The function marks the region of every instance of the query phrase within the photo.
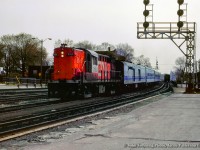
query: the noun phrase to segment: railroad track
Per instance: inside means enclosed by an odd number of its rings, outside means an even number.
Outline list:
[[[14,89],[0,90],[0,96],[1,94],[0,100],[0,104],[7,104],[12,103],[13,105],[13,102],[23,101],[36,99],[41,98],[45,98],[49,97],[47,95],[48,91],[47,88],[41,88],[43,89],[39,88],[41,89]]]
[[[61,99],[54,98],[48,99],[43,99],[39,98],[41,99],[34,101],[33,99],[30,103],[30,101],[24,102],[22,102],[26,104],[18,104],[10,105],[6,107],[1,107],[0,109],[0,113],[7,113],[13,111],[21,110],[25,109],[30,108],[41,106],[53,105],[54,104],[62,103],[63,102],[59,100]]]
[[[13,94],[17,93],[30,92],[28,93],[39,91],[37,92],[42,91],[47,91],[47,88],[36,88],[38,89],[34,88],[29,88],[27,89],[0,89],[0,94]]]
[[[105,98],[97,101],[90,100],[86,101],[81,101],[80,103],[76,102],[69,102],[67,103],[71,105],[67,105],[63,107],[58,107],[54,109],[45,110],[33,113],[7,119],[4,119],[0,124],[0,140],[1,142],[1,138],[5,136],[6,134],[11,133],[25,129],[42,125],[50,123],[64,120],[96,112],[101,111],[119,106],[134,102],[150,96],[156,95],[162,93],[164,93],[171,90],[169,84],[163,84],[162,86],[156,89],[150,91],[146,91],[142,93],[126,94],[119,96]]]

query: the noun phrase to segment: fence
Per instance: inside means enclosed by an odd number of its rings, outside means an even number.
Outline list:
[[[42,84],[41,79],[31,78],[21,78],[15,77],[17,78],[12,78],[4,77],[3,80],[4,83],[8,85],[17,85],[18,87],[18,88],[23,85],[25,85],[28,89],[28,86],[34,86],[35,88],[37,87],[35,86],[39,84],[42,88]]]

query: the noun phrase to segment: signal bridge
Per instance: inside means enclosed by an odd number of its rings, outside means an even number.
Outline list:
[[[196,24],[195,22],[185,22],[182,28],[177,27],[177,22],[149,22],[149,26],[148,28],[144,28],[143,26],[143,22],[139,22],[138,24],[137,22],[137,38],[140,39],[176,39],[183,39],[188,40],[191,35],[195,36],[196,30],[195,32]]]
[[[179,49],[185,56],[186,58],[186,62],[185,67],[187,75],[187,81],[186,92],[191,93],[195,90],[196,83],[195,74],[196,51],[196,23],[194,22],[187,22],[187,15],[186,16],[186,21],[181,21],[181,20],[184,16],[184,12],[187,14],[187,8],[187,4],[184,4],[184,0],[179,0],[177,1],[179,5],[179,9],[177,12],[178,18],[178,22],[153,22],[153,5],[148,3],[150,3],[150,1],[148,0],[144,0],[143,2],[145,6],[145,9],[143,13],[144,17],[144,22],[141,22],[137,23],[137,38],[140,39],[170,39]],[[186,51],[182,50],[181,46],[182,47],[185,42],[186,44]],[[177,44],[175,40],[178,40],[176,39],[182,40],[182,44]],[[181,9],[182,5],[186,6],[186,9]],[[148,21],[148,17],[152,17],[152,21]]]

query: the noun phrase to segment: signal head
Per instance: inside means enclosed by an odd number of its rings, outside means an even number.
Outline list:
[[[177,1],[179,5],[182,5],[184,2],[184,0],[179,0]]]
[[[182,28],[184,24],[182,21],[179,21],[177,24],[178,28]]]
[[[177,12],[178,16],[182,16],[184,13],[185,12],[181,9],[180,8]]]
[[[145,22],[144,21],[143,26],[145,29],[149,27],[149,22]]]
[[[145,0],[143,1],[144,5],[147,5],[151,2],[149,0]]]
[[[143,13],[143,14],[146,18],[149,14],[149,10],[144,10]]]

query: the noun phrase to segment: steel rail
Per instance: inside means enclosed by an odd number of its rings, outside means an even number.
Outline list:
[[[15,102],[17,99],[17,101],[28,100],[36,99],[41,98],[48,98],[47,93],[48,92],[47,89],[30,89],[26,90],[22,89],[24,90],[14,89],[11,89],[7,90],[0,90],[0,94],[1,94],[0,100],[1,104],[6,104]]]
[[[11,111],[23,110],[24,109],[36,107],[40,106],[44,106],[45,104],[45,106],[54,104],[63,103],[65,102],[61,101],[60,100],[60,99],[53,98],[49,99],[41,99],[41,98],[40,96],[40,100],[37,101],[37,102],[25,104],[17,105],[10,106],[8,107],[4,107],[0,108],[0,113],[7,113]]]
[[[14,118],[1,123],[0,124],[0,137],[4,134],[9,133],[20,130],[45,124],[72,118],[75,117],[91,113],[105,110],[111,108],[130,103],[147,97],[150,96],[165,92],[169,90],[169,85],[163,85],[163,86],[151,91],[145,92],[141,94],[141,93],[129,95],[123,95],[117,98],[112,98],[107,100],[107,101],[103,100],[98,102],[91,102],[83,104],[76,105],[59,109],[51,111],[41,112],[34,114],[29,115],[20,117],[21,118]]]
[[[46,91],[47,92],[48,91],[47,88],[29,88],[27,89],[0,89],[0,94],[11,94],[20,93],[24,93],[28,92],[31,93],[35,92]]]

